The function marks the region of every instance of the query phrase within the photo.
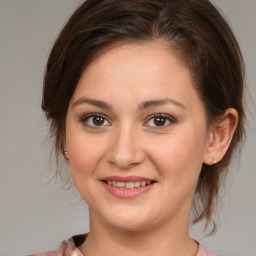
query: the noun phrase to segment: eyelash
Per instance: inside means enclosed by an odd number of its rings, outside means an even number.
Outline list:
[[[158,114],[154,114],[148,117],[146,123],[145,121],[144,125],[150,121],[151,119],[154,123],[154,119],[159,118],[161,118],[165,120],[165,122],[168,121],[169,123],[170,124],[165,124],[162,126],[155,126],[145,125],[151,127],[153,129],[163,129],[167,128],[173,124],[176,123],[176,120],[172,117],[170,115],[164,114],[160,114],[160,113]]]
[[[92,114],[88,114],[82,117],[80,120],[83,124],[84,125],[87,127],[94,129],[100,129],[105,126],[110,126],[111,124],[104,115],[97,113],[90,113]],[[95,125],[96,126],[88,124],[88,120],[91,118],[98,118],[96,117],[101,118],[104,120],[104,124],[106,120],[110,125],[99,126]]]
[[[167,128],[176,122],[175,118],[174,118],[169,115],[165,114],[160,114],[154,114],[148,117],[145,123],[143,123],[144,126],[149,127],[153,129],[163,129]],[[92,114],[88,114],[82,117],[80,120],[85,126],[94,129],[100,129],[103,127],[112,125],[111,124],[111,123],[104,115],[97,113],[90,113]],[[108,124],[107,125],[98,125],[100,126],[88,124],[88,120],[91,118],[98,118],[96,117],[104,119],[103,120],[103,124],[106,122],[108,122]],[[154,119],[159,118],[160,118],[164,119],[164,123],[165,122],[163,126],[159,126],[155,125],[156,126],[151,125],[147,125],[151,119],[154,123]],[[170,122],[166,125],[166,121]],[[92,121],[93,123],[93,120]]]

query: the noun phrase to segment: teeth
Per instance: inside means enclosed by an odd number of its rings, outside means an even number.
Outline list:
[[[140,182],[134,182],[134,187],[140,187]]]
[[[126,188],[131,188],[129,189],[134,188],[134,182],[127,182],[125,185]]]
[[[131,189],[135,187],[136,188],[141,187],[139,186],[144,186],[149,185],[153,182],[149,181],[144,181],[128,182],[121,182],[111,181],[107,181],[108,185],[110,185],[121,188],[126,188]]]
[[[117,187],[125,187],[126,183],[124,182],[117,182]]]
[[[142,181],[141,184],[141,186],[146,186],[146,181]]]

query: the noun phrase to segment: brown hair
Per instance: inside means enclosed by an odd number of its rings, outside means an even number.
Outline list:
[[[88,64],[101,50],[114,43],[133,41],[137,42],[161,39],[167,42],[174,51],[180,57],[190,70],[194,80],[194,85],[200,96],[205,106],[209,125],[213,122],[228,108],[235,108],[239,115],[239,122],[229,149],[222,161],[215,165],[210,166],[203,164],[196,191],[194,203],[194,223],[206,219],[206,225],[211,221],[221,182],[237,146],[243,137],[244,131],[243,91],[244,85],[244,63],[239,46],[228,24],[222,16],[208,0],[87,0],[76,10],[60,33],[53,47],[48,60],[44,82],[42,106],[51,125],[50,133],[55,139],[55,149],[57,155],[63,151],[63,143],[65,139],[65,121],[69,103],[81,75]]]

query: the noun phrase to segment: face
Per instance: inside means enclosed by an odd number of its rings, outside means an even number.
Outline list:
[[[208,133],[205,112],[202,102],[193,86],[193,82],[189,71],[163,42],[149,42],[140,44],[125,44],[110,48],[95,59],[86,69],[80,79],[69,105],[66,121],[66,139],[65,148],[68,152],[68,157],[73,180],[78,191],[89,206],[91,218],[122,229],[133,230],[147,229],[157,225],[178,223],[184,225],[184,219],[188,221],[192,201],[198,178],[207,148],[207,139]]]

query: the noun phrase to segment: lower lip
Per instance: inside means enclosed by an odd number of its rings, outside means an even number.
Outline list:
[[[121,188],[109,185],[107,183],[103,182],[102,182],[107,191],[111,194],[119,198],[126,198],[124,199],[134,198],[142,194],[147,192],[153,187],[155,183],[152,183],[146,186],[144,186],[136,188],[128,189],[130,188]]]

